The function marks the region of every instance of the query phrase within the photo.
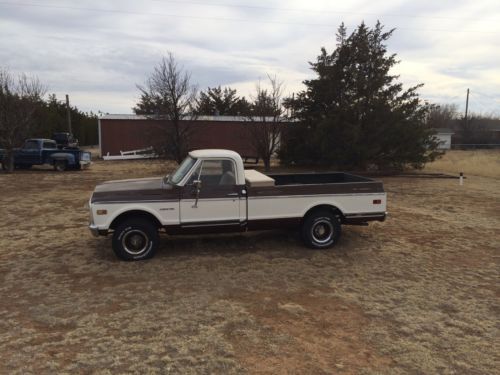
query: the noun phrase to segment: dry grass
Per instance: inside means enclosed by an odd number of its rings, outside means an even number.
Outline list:
[[[461,188],[455,180],[389,178],[384,180],[389,196],[389,221],[364,227],[346,227],[338,247],[328,251],[312,251],[302,247],[294,233],[276,231],[235,235],[165,238],[157,257],[146,262],[127,263],[118,261],[112,253],[109,238],[92,238],[86,229],[87,215],[85,204],[94,185],[102,180],[158,175],[173,166],[157,162],[96,162],[89,171],[58,174],[49,170],[22,171],[13,175],[0,174],[1,193],[0,265],[0,373],[120,372],[199,373],[286,373],[401,374],[405,373],[492,374],[500,369],[498,332],[499,300],[500,199],[499,178],[470,177]]]
[[[440,159],[426,166],[425,171],[448,173],[458,175],[461,171],[466,175],[500,178],[500,150],[477,150],[471,151],[453,150],[447,151],[445,155]]]

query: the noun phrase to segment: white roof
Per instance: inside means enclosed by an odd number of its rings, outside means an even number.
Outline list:
[[[189,155],[194,158],[218,158],[223,157],[221,158],[241,159],[240,155],[236,152],[231,150],[219,149],[202,149],[200,150],[196,150],[189,152]]]

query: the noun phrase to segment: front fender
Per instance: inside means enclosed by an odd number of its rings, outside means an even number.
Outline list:
[[[51,164],[55,161],[58,160],[62,160],[66,161],[68,165],[74,165],[76,164],[76,160],[75,155],[68,153],[55,153],[49,156],[48,162]]]
[[[149,207],[136,204],[128,205],[124,207],[119,208],[112,204],[111,205],[101,204],[94,204],[92,206],[94,222],[99,229],[103,229],[108,230],[115,219],[121,215],[133,211],[141,211],[150,214],[157,219],[160,224],[164,224],[164,221],[161,217],[158,212],[153,209]],[[105,209],[108,211],[108,215],[104,216],[100,216],[95,213],[96,209]]]

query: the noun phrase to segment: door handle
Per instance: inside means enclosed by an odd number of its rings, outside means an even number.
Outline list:
[[[230,193],[225,196],[230,196],[234,197],[238,196],[238,193]]]

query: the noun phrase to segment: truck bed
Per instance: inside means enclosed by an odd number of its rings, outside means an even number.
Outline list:
[[[363,177],[341,172],[331,172],[327,173],[312,173],[290,174],[277,174],[267,175],[275,181],[275,186],[294,185],[305,185],[328,184],[340,183],[361,182],[373,182],[373,180],[368,178]]]

